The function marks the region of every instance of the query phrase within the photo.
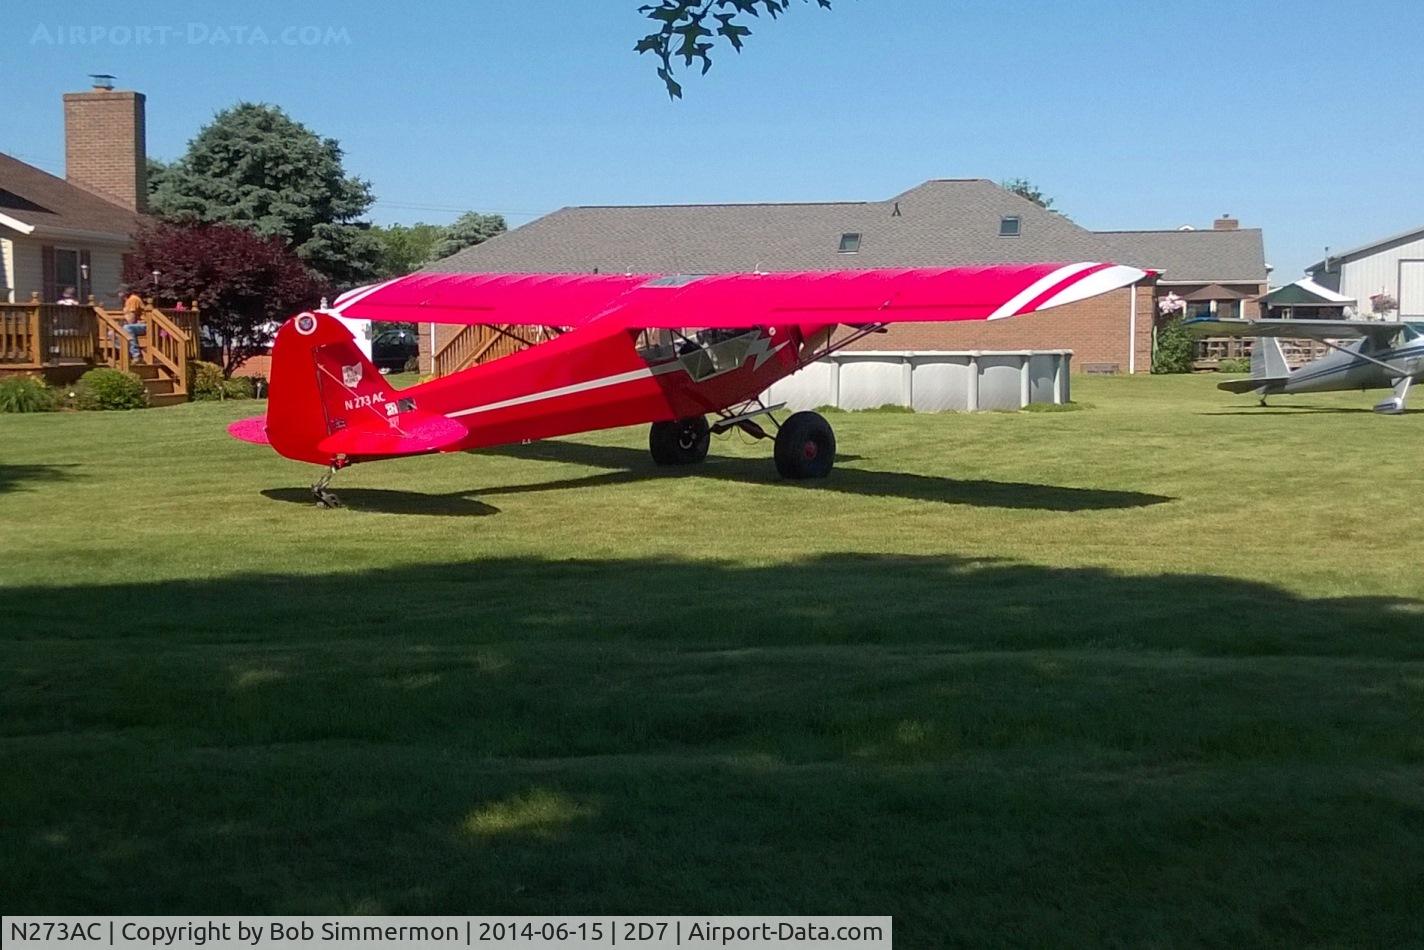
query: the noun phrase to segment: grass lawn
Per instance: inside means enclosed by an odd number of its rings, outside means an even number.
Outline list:
[[[707,465],[682,473],[654,469],[641,428],[471,454],[356,466],[335,481],[348,509],[317,511],[305,491],[314,470],[227,438],[223,426],[259,404],[207,404],[131,413],[0,416],[0,892],[6,913],[893,913],[898,944],[1399,945],[1424,939],[1424,416],[1373,416],[1371,393],[1301,398],[1265,410],[1213,390],[1211,378],[1075,379],[1084,412],[977,415],[834,414],[842,461],[824,485],[778,483],[767,446],[717,441]]]

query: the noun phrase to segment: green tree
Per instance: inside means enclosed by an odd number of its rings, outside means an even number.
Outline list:
[[[657,28],[637,42],[634,48],[637,53],[652,53],[659,61],[657,72],[672,99],[682,98],[682,86],[674,79],[675,59],[681,59],[683,67],[690,67],[696,61],[700,62],[702,75],[712,67],[710,53],[718,43],[724,43],[739,53],[751,31],[746,25],[748,17],[759,17],[763,11],[774,20],[792,7],[792,0],[661,0],[639,8],[639,12],[657,24]],[[814,0],[819,7],[830,10],[831,0]]]
[[[444,226],[421,223],[411,225],[374,226],[370,232],[381,242],[382,251],[377,264],[378,278],[385,279],[404,275],[415,271],[433,258],[433,250],[447,230]]]
[[[507,227],[504,217],[498,214],[483,214],[472,211],[462,215],[446,228],[440,238],[432,249],[429,260],[438,260],[443,259],[465,248],[479,244],[506,231]]]
[[[382,246],[362,218],[374,200],[369,183],[345,173],[340,146],[334,139],[322,138],[275,106],[241,103],[220,113],[192,139],[184,156],[164,169],[151,185],[150,207],[155,214],[169,221],[235,224],[250,228],[263,237],[280,237],[307,264],[338,284],[352,284],[375,277]]]
[[[1032,202],[1047,210],[1059,213],[1053,206],[1054,200],[1046,195],[1028,179],[1019,177],[1001,182],[1000,187]]]

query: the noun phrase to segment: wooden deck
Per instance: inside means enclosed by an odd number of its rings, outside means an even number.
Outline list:
[[[1231,337],[1208,337],[1197,341],[1193,369],[1201,371],[1215,371],[1222,359],[1250,359],[1254,340]],[[1291,340],[1281,339],[1282,347],[1289,367],[1294,370],[1327,354],[1330,350],[1325,344],[1311,340]]]
[[[187,402],[190,377],[189,364],[198,358],[200,317],[197,310],[165,312],[150,305],[143,314],[148,331],[139,338],[142,365],[131,365],[127,336],[123,333],[124,316],[118,311],[107,310],[91,299],[87,305],[46,304],[35,300],[21,304],[0,303],[0,374],[37,373],[56,381],[66,381],[95,366],[108,366],[135,373],[145,380],[153,406]]]

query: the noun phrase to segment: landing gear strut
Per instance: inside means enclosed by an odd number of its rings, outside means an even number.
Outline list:
[[[328,491],[327,487],[341,466],[334,462],[325,474],[310,487],[317,507],[324,509],[334,509],[342,507],[339,497],[334,492]]]

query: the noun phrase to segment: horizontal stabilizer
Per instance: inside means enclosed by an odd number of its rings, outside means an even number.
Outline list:
[[[226,428],[229,435],[236,439],[253,444],[264,445],[270,445],[270,439],[267,434],[267,420],[266,415],[244,418],[232,423]]]
[[[388,426],[373,425],[349,426],[326,437],[317,444],[318,451],[332,456],[365,457],[397,456],[438,451],[456,444],[470,434],[466,427],[441,415],[415,410],[402,412],[397,420],[392,420]]]
[[[1257,378],[1250,378],[1230,380],[1218,383],[1217,388],[1223,391],[1238,394],[1250,393],[1272,385],[1285,382],[1286,377]]]

